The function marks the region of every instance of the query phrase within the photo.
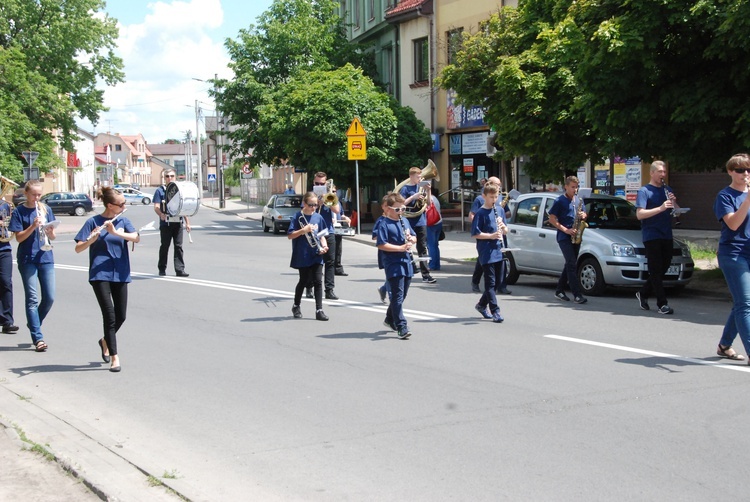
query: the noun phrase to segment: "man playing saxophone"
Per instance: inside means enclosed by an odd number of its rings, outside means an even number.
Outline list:
[[[556,199],[549,211],[549,223],[557,229],[557,241],[566,263],[558,281],[555,297],[562,301],[570,301],[569,297],[564,293],[568,286],[574,297],[573,301],[578,304],[586,303],[587,299],[583,297],[577,277],[577,260],[580,248],[580,243],[574,243],[572,238],[576,235],[577,230],[574,226],[574,221],[584,221],[587,217],[585,211],[579,209],[577,193],[579,186],[579,179],[574,176],[568,176],[565,181],[565,192]]]

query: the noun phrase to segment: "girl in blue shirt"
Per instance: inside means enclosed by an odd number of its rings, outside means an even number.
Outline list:
[[[121,368],[118,354],[116,334],[126,319],[127,303],[127,286],[131,281],[128,242],[140,242],[140,236],[128,219],[121,216],[124,211],[125,199],[121,193],[110,187],[103,187],[99,195],[106,208],[102,213],[87,220],[74,239],[76,241],[75,252],[80,253],[86,249],[89,249],[89,279],[102,312],[103,319],[104,335],[98,342],[104,362],[111,362],[110,372],[119,372]]]
[[[726,167],[731,180],[730,185],[719,192],[714,204],[714,212],[721,225],[721,234],[717,254],[718,264],[724,275],[733,300],[733,307],[726,322],[717,350],[717,355],[734,360],[745,360],[744,356],[736,353],[731,346],[738,333],[746,352],[750,356],[750,226],[748,226],[748,212],[750,208],[750,197],[748,197],[748,184],[750,184],[750,155],[743,153],[732,156],[727,163]]]
[[[299,270],[299,280],[295,290],[294,303],[292,309],[294,318],[302,318],[300,306],[302,294],[308,283],[313,285],[316,308],[316,320],[325,321],[329,319],[322,309],[323,255],[329,250],[325,236],[318,237],[318,231],[329,228],[322,216],[316,211],[318,207],[318,196],[313,192],[307,192],[304,197],[302,210],[293,216],[288,231],[288,239],[292,240],[292,254],[290,267]]]
[[[42,195],[42,184],[37,180],[29,180],[25,187],[26,202],[15,209],[11,217],[9,230],[15,233],[15,238],[19,244],[17,250],[17,263],[24,287],[27,324],[36,352],[44,352],[48,348],[41,330],[41,325],[53,305],[55,288],[54,259],[51,247],[44,249],[55,237],[54,225],[45,225],[56,220],[49,207],[39,201]]]

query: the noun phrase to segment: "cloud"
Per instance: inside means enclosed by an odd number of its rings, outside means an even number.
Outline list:
[[[130,135],[141,132],[149,143],[159,143],[169,138],[182,138],[187,130],[195,131],[195,115],[193,106],[196,99],[206,103],[212,102],[207,93],[210,84],[193,80],[195,78],[207,80],[217,74],[221,77],[231,78],[231,72],[227,67],[229,59],[223,45],[221,32],[224,16],[220,0],[192,0],[190,1],[158,2],[147,4],[148,13],[141,23],[120,25],[117,54],[123,59],[127,82],[105,89],[105,105],[111,109],[102,115],[95,132],[110,132]]]

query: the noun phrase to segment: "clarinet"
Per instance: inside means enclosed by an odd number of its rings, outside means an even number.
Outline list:
[[[405,243],[409,242],[408,241],[408,236],[410,236],[410,234],[407,230],[404,223],[403,217],[399,213],[399,221],[401,225],[404,235]],[[409,250],[405,252],[413,259],[413,253],[411,250]]]
[[[669,198],[670,192],[665,183],[664,179],[661,180],[662,188],[663,188],[666,199],[666,200],[670,200]],[[675,208],[673,207],[670,212],[670,216],[674,216],[674,214]]]
[[[493,210],[496,222],[497,229],[499,232],[503,223],[502,219],[499,215],[497,211],[497,205],[493,203]],[[502,249],[504,245],[503,239],[502,237],[499,239],[500,247]]]

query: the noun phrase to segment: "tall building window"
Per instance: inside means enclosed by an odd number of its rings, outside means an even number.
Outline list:
[[[447,34],[447,63],[451,65],[454,61],[455,55],[461,48],[463,43],[463,28],[459,28],[449,31]]]
[[[394,72],[393,55],[393,51],[391,47],[383,48],[383,78],[387,93],[395,97],[397,96],[393,76]]]
[[[375,18],[375,0],[369,0],[369,18],[370,20],[374,20]]]
[[[353,24],[355,28],[359,28],[360,26],[360,4],[361,0],[353,0]]]
[[[414,53],[414,78],[415,82],[425,82],[429,80],[429,50],[428,37],[417,39],[413,43]]]

